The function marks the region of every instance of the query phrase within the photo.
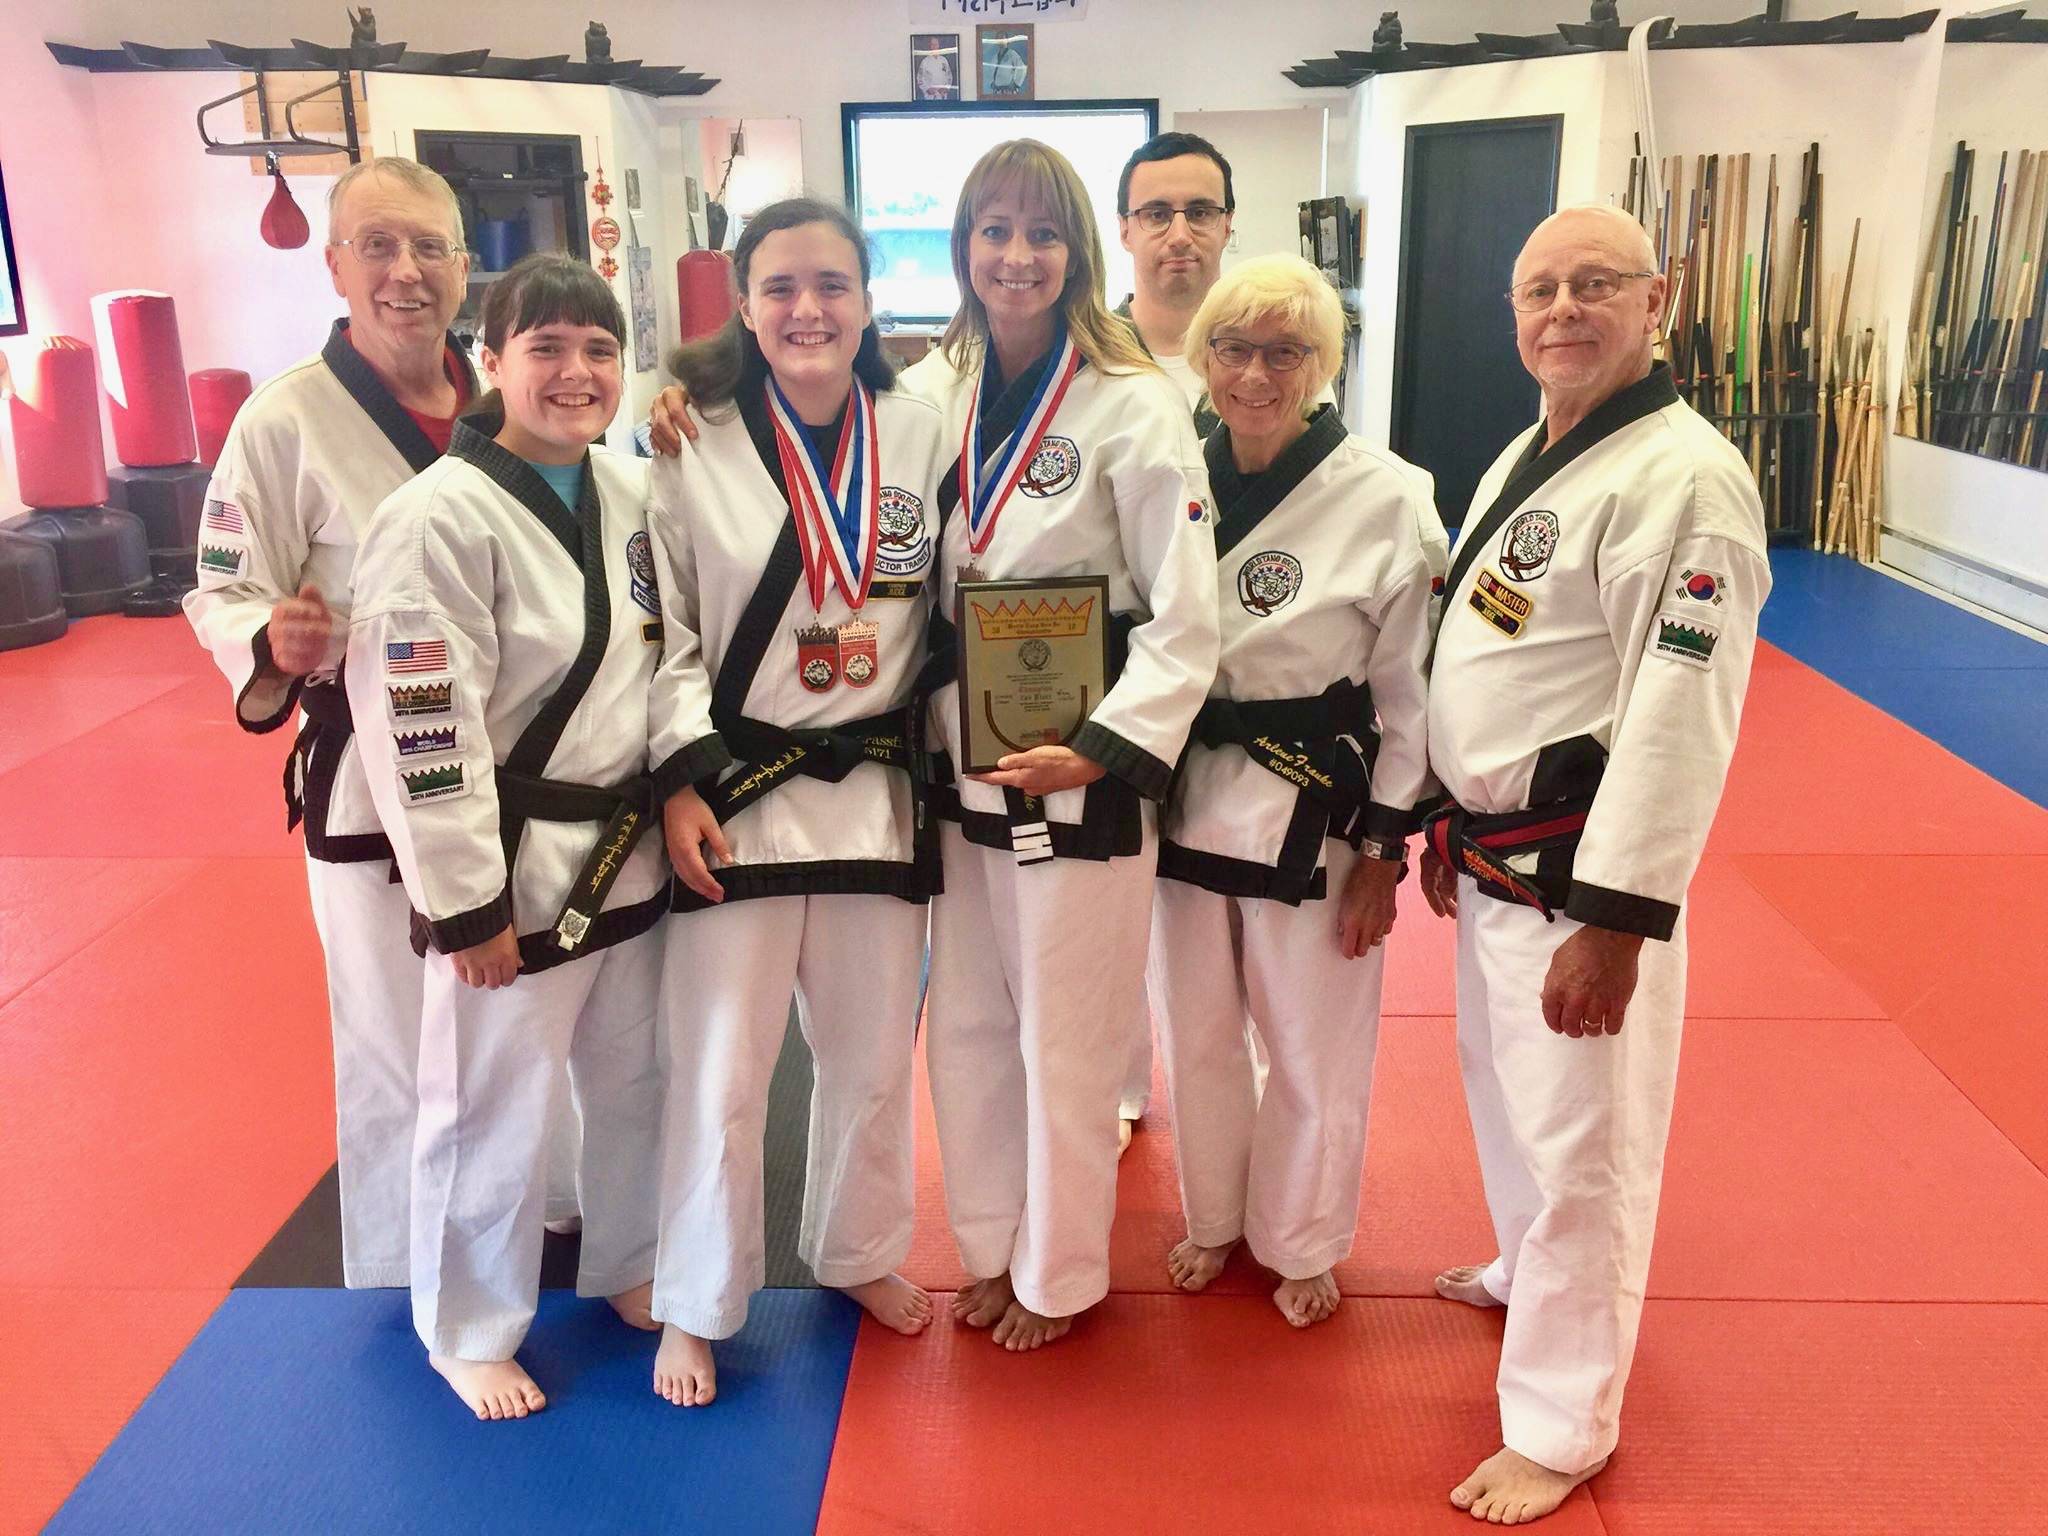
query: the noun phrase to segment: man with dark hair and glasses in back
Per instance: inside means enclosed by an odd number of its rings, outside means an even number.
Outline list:
[[[1221,255],[1230,235],[1235,203],[1230,164],[1211,142],[1196,135],[1167,131],[1136,149],[1120,174],[1118,190],[1119,235],[1134,262],[1134,291],[1116,312],[1130,320],[1142,343],[1188,398],[1197,415],[1197,432],[1205,437],[1217,420],[1202,400],[1203,382],[1182,355],[1185,333],[1192,318],[1220,274]]]

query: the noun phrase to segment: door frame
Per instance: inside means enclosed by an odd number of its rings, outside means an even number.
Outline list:
[[[1409,328],[1412,317],[1408,297],[1414,226],[1416,167],[1420,143],[1427,139],[1521,127],[1548,126],[1551,138],[1547,203],[1553,213],[1557,208],[1564,123],[1564,114],[1527,115],[1411,125],[1406,130],[1402,183],[1402,218],[1396,288],[1395,342],[1393,359],[1389,442],[1395,453],[1403,452],[1400,440],[1405,437],[1405,369],[1410,343]]]

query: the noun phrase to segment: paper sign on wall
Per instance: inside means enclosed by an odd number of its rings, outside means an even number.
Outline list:
[[[907,0],[910,23],[914,25],[956,23],[964,20],[1048,22],[1085,19],[1090,0]]]

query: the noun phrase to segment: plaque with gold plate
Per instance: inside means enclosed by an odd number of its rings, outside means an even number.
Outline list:
[[[961,581],[956,588],[955,620],[959,636],[961,734],[965,773],[993,772],[1000,757],[1041,745],[1066,745],[1105,695],[1108,669],[1108,581],[1103,575],[1037,580]]]

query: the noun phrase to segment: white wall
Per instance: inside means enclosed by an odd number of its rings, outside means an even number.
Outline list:
[[[1351,196],[1364,203],[1364,306],[1360,376],[1345,405],[1351,426],[1381,446],[1389,439],[1407,129],[1423,124],[1553,115],[1563,118],[1558,187],[1558,205],[1601,200],[1626,184],[1627,131],[1616,131],[1609,119],[1630,112],[1622,54],[1602,54],[1481,65],[1381,76],[1358,86]],[[1500,317],[1503,355],[1513,360],[1512,327],[1504,303]]]
[[[1289,109],[1239,110],[1181,113],[1161,127],[1200,135],[1215,145],[1232,166],[1232,187],[1236,203],[1231,244],[1221,261],[1224,271],[1251,257],[1299,249],[1299,203],[1326,195],[1327,177],[1324,156],[1330,109],[1318,103]]]

